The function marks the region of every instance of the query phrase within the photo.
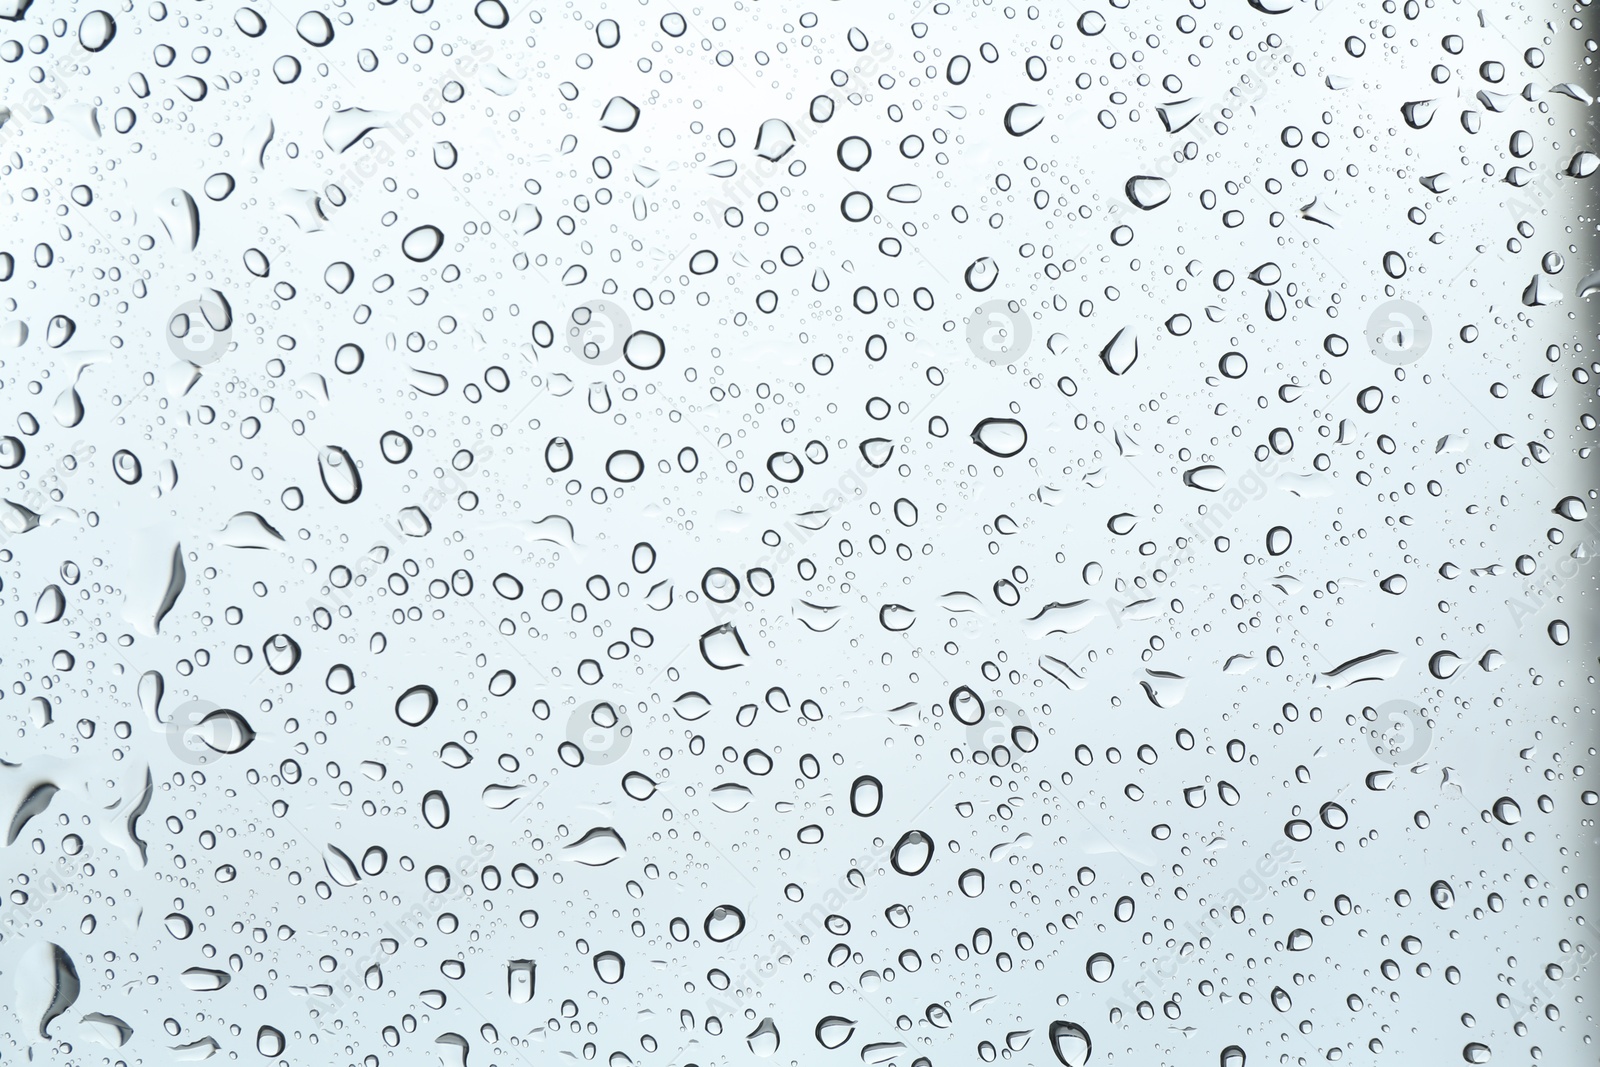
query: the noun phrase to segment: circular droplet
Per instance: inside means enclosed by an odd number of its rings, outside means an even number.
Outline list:
[[[770,474],[780,482],[791,483],[798,481],[804,472],[804,466],[798,456],[791,452],[786,451],[775,452],[768,458],[767,467]]]
[[[487,28],[496,29],[504,28],[509,23],[510,17],[508,12],[501,0],[479,0],[474,9],[474,14],[478,21]]]
[[[631,483],[641,477],[644,469],[643,459],[638,452],[631,450],[618,450],[608,457],[605,467],[607,475],[613,480],[622,483]]]
[[[973,292],[984,292],[993,286],[998,279],[998,266],[992,258],[985,256],[974,261],[965,271],[964,278],[967,285]]]
[[[396,702],[395,709],[398,718],[405,724],[413,727],[422,725],[431,717],[438,705],[438,695],[432,687],[425,685],[417,685],[405,691]]]
[[[701,588],[706,597],[716,603],[729,603],[737,597],[741,588],[739,580],[731,571],[721,567],[713,567],[706,572],[702,579]]]
[[[840,164],[850,171],[859,171],[867,165],[871,158],[872,153],[870,145],[863,137],[851,136],[842,139],[837,148],[837,157]]]
[[[853,222],[859,222],[864,220],[872,214],[872,199],[866,194],[859,191],[852,191],[845,196],[841,202],[841,212],[846,220]]]
[[[659,365],[664,358],[665,348],[663,339],[652,331],[634,331],[623,344],[623,356],[631,366],[643,370],[651,369]]]
[[[409,437],[400,432],[391,430],[382,434],[380,438],[380,451],[386,461],[392,464],[398,464],[404,462],[410,455],[413,447]]]
[[[715,907],[707,916],[703,925],[707,937],[714,942],[726,942],[742,933],[746,924],[744,913],[734,905],[726,904]]]
[[[236,12],[234,17],[235,25],[247,36],[253,38],[259,37],[265,32],[267,25],[265,20],[259,13],[248,7],[242,7]]]
[[[318,11],[309,11],[302,15],[296,24],[296,32],[304,41],[315,47],[323,47],[330,43],[335,35],[333,25],[326,15]]]
[[[593,967],[596,974],[603,983],[614,985],[621,981],[625,972],[625,961],[621,955],[613,951],[605,951],[597,954],[593,961]]]
[[[94,10],[85,15],[78,30],[78,39],[81,46],[87,51],[93,53],[99,52],[109,45],[116,35],[116,23],[110,14],[102,10]]]

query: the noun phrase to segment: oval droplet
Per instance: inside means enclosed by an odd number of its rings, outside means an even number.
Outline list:
[[[851,787],[850,802],[852,813],[862,817],[871,817],[880,810],[883,798],[883,786],[879,779],[870,775],[863,775],[856,778]]]
[[[932,839],[920,830],[910,830],[901,836],[891,851],[890,860],[892,866],[899,874],[911,876],[919,875],[929,866],[933,857],[934,847]]]
[[[395,709],[397,717],[408,726],[419,726],[428,721],[438,707],[438,696],[435,690],[427,685],[416,685],[405,691],[396,702]]]
[[[1007,418],[985,418],[977,424],[971,434],[972,441],[987,452],[998,457],[1005,458],[1017,455],[1025,448],[1027,441],[1026,427],[1018,420]]]
[[[409,231],[402,240],[401,249],[404,255],[413,262],[426,262],[435,256],[443,245],[444,237],[443,232],[436,226],[429,224],[423,224]]]
[[[742,933],[746,924],[744,913],[734,905],[724,904],[716,907],[707,915],[703,927],[707,937],[714,942],[722,943],[728,941]]]

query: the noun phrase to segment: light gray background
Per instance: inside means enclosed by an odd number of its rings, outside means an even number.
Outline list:
[[[302,9],[259,4],[260,37],[228,8],[117,7],[111,43],[89,7],[39,1],[1,29],[3,246],[0,420],[27,458],[4,473],[3,810],[5,1058],[159,1063],[203,1053],[304,1063],[521,1063],[558,1055],[623,1063],[1053,1061],[1052,1023],[1082,1026],[1093,1063],[1296,1062],[1403,1055],[1424,1063],[1592,1060],[1590,984],[1593,530],[1555,511],[1568,496],[1592,506],[1593,319],[1579,284],[1595,267],[1588,180],[1562,174],[1595,140],[1587,8],[1262,2],[1100,4],[1101,33],[1071,6],[721,4],[685,9],[639,4],[494,8],[332,4],[325,47]],[[1428,348],[1372,349],[1394,300],[1427,316]],[[982,419],[1017,419],[1027,445],[1000,459],[971,440]],[[339,447],[359,465],[361,494],[342,504],[318,475]],[[911,830],[935,844],[924,874],[897,874],[890,851]],[[1520,297],[1553,251],[1560,302],[1528,307]],[[424,725],[402,723],[395,702],[420,684],[440,699]],[[1170,200],[1140,211],[1125,188],[1136,175],[1168,180]],[[664,339],[659,367],[618,358],[633,330]],[[758,130],[779,119],[797,143],[775,163],[758,154]],[[741,908],[745,930],[719,944],[702,927],[717,906]],[[991,717],[970,730],[949,711],[958,686],[975,691]],[[876,815],[852,814],[851,783],[870,773],[884,786]],[[302,653],[287,675],[270,671],[262,644],[287,633]],[[1379,741],[1393,701],[1416,706],[1426,725]],[[813,1033],[827,1015],[855,1021],[850,1042],[830,1052]],[[1116,376],[1100,353],[1124,329],[1139,359]],[[1003,119],[1015,103],[1036,104],[1037,128],[1013,137]],[[627,133],[601,125],[613,96],[640,109]],[[423,225],[444,243],[420,264],[401,247]],[[719,566],[742,584],[727,605],[701,591]],[[1188,99],[1199,117],[1169,134],[1157,110]],[[643,458],[637,482],[607,476],[618,449]],[[861,171],[839,163],[847,136],[872,146]],[[805,464],[793,485],[768,473],[778,451]],[[1216,494],[1184,483],[1205,465],[1227,477]],[[1432,123],[1411,129],[1401,105],[1432,100]],[[510,983],[520,959],[536,964],[531,1000]],[[386,430],[411,439],[404,462],[384,460]],[[880,470],[859,449],[876,437],[895,446]],[[548,470],[553,437],[570,442],[571,468]],[[438,790],[450,818],[430,827],[423,797]],[[872,197],[861,222],[840,213],[850,192]],[[620,982],[601,981],[603,951],[626,961]],[[210,992],[192,967],[232,976]]]

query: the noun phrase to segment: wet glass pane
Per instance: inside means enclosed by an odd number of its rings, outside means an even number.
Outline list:
[[[1595,45],[1589,4],[1366,0],[1084,0],[1082,4],[745,2],[125,4],[0,0],[0,1061],[119,1065],[200,1061],[354,1065],[1024,1065],[1593,1063],[1596,476]]]

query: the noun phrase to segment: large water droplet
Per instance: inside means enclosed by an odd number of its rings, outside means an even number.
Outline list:
[[[1167,180],[1156,176],[1139,175],[1129,179],[1125,186],[1125,193],[1131,203],[1142,210],[1151,210],[1167,202],[1171,196],[1171,186]]]
[[[932,839],[920,830],[910,830],[903,834],[891,850],[890,861],[893,868],[902,875],[914,876],[922,873],[930,864],[933,857],[934,847]]]
[[[1063,1021],[1054,1021],[1049,1028],[1049,1037],[1052,1050],[1063,1067],[1085,1067],[1092,1053],[1092,1045],[1089,1035],[1083,1027],[1073,1022]]]
[[[1013,136],[1023,136],[1035,130],[1045,119],[1045,109],[1032,103],[1017,103],[1008,108],[1003,121],[1005,129]]]
[[[985,418],[977,424],[971,434],[972,441],[990,454],[1004,458],[1015,456],[1023,450],[1027,443],[1027,428],[1018,420],[1007,418]]]
[[[404,255],[413,262],[425,262],[433,258],[443,245],[444,237],[443,232],[438,227],[431,224],[422,224],[409,231],[402,240],[401,249]]]

